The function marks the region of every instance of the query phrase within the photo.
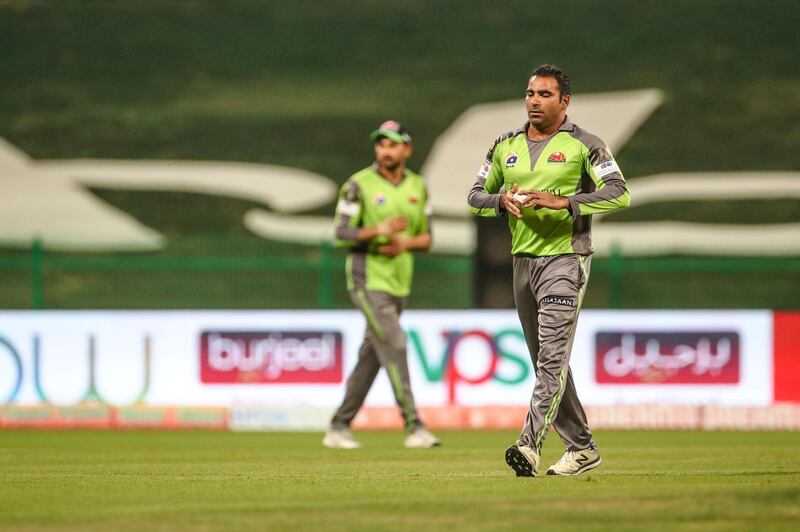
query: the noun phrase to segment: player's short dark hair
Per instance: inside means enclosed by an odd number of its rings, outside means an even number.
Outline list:
[[[534,69],[531,75],[532,76],[554,77],[558,82],[560,93],[560,97],[571,95],[571,87],[570,80],[567,74],[557,66],[549,64],[543,64]]]

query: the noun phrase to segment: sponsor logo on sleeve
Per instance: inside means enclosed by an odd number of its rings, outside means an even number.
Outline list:
[[[600,384],[644,385],[649,384],[737,384],[740,380],[740,338],[737,332],[710,332],[597,332],[595,339],[595,364],[596,382]]]
[[[337,209],[341,215],[353,217],[358,215],[360,211],[360,206],[357,202],[353,202],[344,200],[340,200],[337,205]]]
[[[565,153],[558,151],[552,153],[548,156],[547,163],[566,163],[567,159]]]
[[[616,172],[620,172],[618,165],[614,159],[611,159],[594,166],[594,170],[598,178],[602,178],[608,175]]]
[[[505,162],[505,166],[506,168],[510,168],[514,166],[517,162],[518,160],[518,156],[516,153],[512,152],[506,155]]]
[[[242,332],[220,331],[206,331],[201,334],[200,349],[201,382],[212,384],[269,384],[314,383],[338,383],[342,381],[343,365],[343,342],[341,333],[333,331],[307,331],[299,332],[277,331]]]
[[[489,162],[483,162],[479,170],[478,174],[478,178],[486,178],[491,170],[491,166]]]

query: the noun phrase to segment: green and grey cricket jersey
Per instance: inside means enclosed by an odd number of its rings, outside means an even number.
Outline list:
[[[407,251],[395,257],[382,256],[377,250],[380,246],[388,243],[390,238],[378,236],[367,243],[356,242],[358,228],[374,226],[392,216],[404,216],[408,225],[401,235],[412,236],[430,232],[430,219],[431,211],[424,179],[419,175],[407,169],[401,183],[394,185],[378,173],[376,164],[354,173],[341,188],[336,211],[336,239],[338,245],[351,247],[347,260],[347,275],[348,291],[363,290],[380,291],[401,297],[409,296],[413,274],[413,254]]]
[[[521,219],[509,215],[508,222],[512,237],[512,251],[513,255],[546,256],[573,253],[588,255],[592,253],[591,236],[591,215],[629,206],[630,198],[624,178],[608,147],[599,139],[566,119],[558,131],[548,138],[539,142],[530,140],[527,135],[528,122],[521,128],[498,137],[491,146],[469,195],[468,202],[472,213],[481,216],[502,216],[506,211],[501,207],[499,190],[503,187],[508,191],[516,182],[521,190],[530,189],[547,191],[569,199],[569,209],[558,210],[525,208]]]

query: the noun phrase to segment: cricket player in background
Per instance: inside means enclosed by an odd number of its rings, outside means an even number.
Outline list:
[[[346,265],[348,290],[354,304],[365,316],[367,324],[357,363],[348,380],[344,399],[334,415],[322,444],[330,448],[357,448],[362,445],[355,440],[349,430],[350,424],[360,408],[380,368],[386,368],[406,429],[405,446],[411,448],[427,448],[441,445],[441,441],[425,428],[418,414],[411,388],[407,360],[406,337],[399,320],[412,284],[414,251],[427,250],[431,244],[430,218],[431,212],[426,188],[422,177],[407,169],[406,162],[412,152],[412,142],[408,131],[399,123],[391,120],[383,123],[371,134],[376,158],[375,163],[351,176],[341,188],[336,211],[336,242],[350,247]]]
[[[513,285],[515,303],[536,375],[530,406],[519,439],[505,453],[506,463],[520,476],[538,476],[542,444],[551,425],[555,428],[566,447],[565,455],[547,469],[547,475],[577,475],[600,465],[601,459],[575,388],[569,362],[579,312],[589,276],[591,253],[591,215],[629,206],[630,197],[624,178],[610,151],[603,141],[570,121],[566,114],[571,95],[570,80],[562,70],[552,65],[542,65],[534,70],[528,81],[524,101],[528,119],[520,129],[500,135],[491,146],[468,196],[469,209],[476,215],[506,217],[512,235]]]

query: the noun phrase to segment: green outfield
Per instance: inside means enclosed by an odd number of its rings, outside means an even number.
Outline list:
[[[355,451],[332,451],[320,447],[321,433],[116,432],[46,432],[0,431],[0,529],[23,530],[332,530],[457,529],[461,530],[558,528],[590,530],[795,530],[800,518],[800,434],[747,432],[599,432],[596,436],[605,462],[598,470],[577,478],[516,479],[503,462],[503,451],[516,435],[509,432],[443,432],[443,448],[428,450],[405,450],[400,432],[370,432],[357,434],[366,447]],[[548,464],[561,454],[556,437],[551,435],[542,460]]]

